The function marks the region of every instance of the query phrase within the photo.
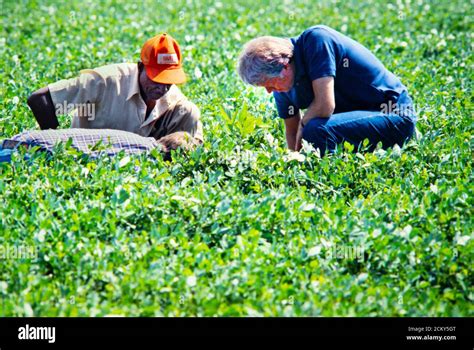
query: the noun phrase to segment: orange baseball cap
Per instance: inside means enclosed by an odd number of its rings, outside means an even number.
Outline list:
[[[150,79],[156,82],[166,84],[180,84],[186,82],[186,77],[182,65],[182,58],[180,49],[178,44],[168,33],[163,33],[148,40],[144,45],[141,52],[141,60],[144,64],[147,75]]]

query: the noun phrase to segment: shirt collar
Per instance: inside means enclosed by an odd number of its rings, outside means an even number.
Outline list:
[[[172,85],[167,93],[162,97],[156,101],[156,104],[152,112],[152,115],[149,116],[141,126],[142,127],[146,126],[160,118],[165,112],[172,108],[180,101],[184,98],[184,96],[176,85]]]

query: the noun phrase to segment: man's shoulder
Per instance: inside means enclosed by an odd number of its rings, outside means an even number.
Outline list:
[[[190,115],[194,118],[199,119],[200,117],[200,110],[198,106],[181,93],[181,97],[180,98],[175,100],[175,108],[179,108],[184,111],[189,115]]]
[[[85,69],[80,71],[81,74],[85,74],[89,73],[95,75],[97,75],[104,79],[116,78],[120,78],[124,76],[128,76],[136,74],[138,70],[137,64],[131,63],[120,63],[118,64],[110,64],[91,69]]]
[[[337,32],[336,30],[326,25],[318,24],[320,25],[315,25],[310,27],[303,31],[301,35],[315,32],[319,34],[319,35],[323,35],[326,33],[330,33]]]
[[[173,84],[168,92],[165,96],[165,100],[167,101],[170,106],[178,104],[182,105],[186,105],[193,104],[183,92],[182,92],[178,86]]]
[[[304,44],[307,40],[310,37],[315,38],[315,37],[324,39],[325,38],[333,38],[339,34],[341,34],[332,28],[325,25],[317,25],[310,27],[305,30],[297,37],[295,38],[295,42]]]

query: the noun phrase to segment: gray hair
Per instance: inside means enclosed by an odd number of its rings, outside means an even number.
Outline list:
[[[244,47],[239,57],[237,70],[239,75],[244,82],[253,85],[257,85],[270,78],[279,76],[285,65],[288,64],[293,56],[294,47],[289,39],[267,36],[262,36],[254,39],[248,42]]]

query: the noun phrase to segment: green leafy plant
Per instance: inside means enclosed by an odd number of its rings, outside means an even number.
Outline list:
[[[472,84],[468,69],[473,65],[471,45],[472,10],[468,1],[401,1],[394,4],[376,0],[359,1],[275,2],[271,0],[219,2],[203,0],[162,3],[159,16],[143,16],[156,2],[102,1],[3,1],[2,6],[1,139],[38,126],[25,102],[31,92],[59,79],[75,77],[81,69],[139,59],[139,51],[145,40],[163,30],[171,33],[181,45],[189,81],[180,89],[201,108],[206,144],[187,155],[177,152],[172,162],[164,162],[158,155],[91,159],[82,156],[63,143],[53,157],[14,155],[12,164],[0,164],[0,316],[8,316],[370,316],[473,316],[473,262]],[[407,86],[420,110],[418,128],[424,136],[400,149],[353,154],[343,144],[334,156],[321,158],[309,149],[297,156],[287,153],[282,123],[277,118],[272,99],[261,90],[243,85],[234,69],[242,43],[258,35],[296,36],[307,27],[321,23],[334,27],[366,45]],[[62,115],[61,126],[68,127],[71,120]]]

